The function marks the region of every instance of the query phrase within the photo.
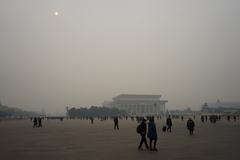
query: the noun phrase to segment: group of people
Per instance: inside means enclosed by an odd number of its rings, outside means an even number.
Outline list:
[[[118,117],[112,117],[114,122],[114,130],[119,130],[118,119]],[[86,119],[90,119],[92,125],[94,122],[94,117],[90,117]],[[102,119],[101,118],[101,120],[102,120]]]
[[[166,120],[166,126],[163,126],[163,132],[168,131],[166,132],[171,132],[172,126],[172,121],[170,116],[168,116],[168,118]],[[193,122],[192,118],[189,118],[187,122],[187,129],[189,130],[189,134],[192,135],[193,135],[193,133],[195,125],[194,120]],[[181,116],[182,121],[183,120],[183,116]]]
[[[223,118],[221,117],[226,117],[228,122],[229,121],[231,120],[231,116],[229,115],[201,115],[201,119],[202,123],[204,123],[208,121],[209,118],[210,123],[216,123],[216,122],[221,120]],[[236,115],[232,115],[232,119],[234,120],[235,123],[237,120],[237,116]]]
[[[237,118],[236,114],[235,116],[234,114],[233,117],[234,122],[236,122]],[[229,122],[231,118],[228,114],[227,119]]]
[[[149,149],[151,150],[149,151],[157,151],[156,145],[157,139],[157,133],[156,126],[154,121],[154,117],[150,117],[149,119],[148,126],[148,133],[147,130],[147,124],[146,122],[147,120],[143,118],[141,123],[138,125],[137,129],[137,133],[139,133],[141,137],[141,139],[140,143],[138,147],[138,148],[140,151],[143,143],[144,143],[146,148]],[[149,143],[150,147],[149,148],[146,138],[146,134],[149,139]]]
[[[147,124],[147,121],[144,117],[141,122],[137,127],[137,133],[140,134],[141,138],[140,145],[139,143],[138,149],[141,150],[142,150],[142,146],[144,142],[146,149],[148,149],[151,151],[158,151],[157,147],[156,149],[157,138],[158,140],[156,125],[154,121],[154,117],[149,117],[149,121]],[[190,118],[189,118],[186,125],[190,135],[193,135],[193,133],[195,125],[194,121]],[[163,132],[168,131],[166,132],[171,132],[172,122],[170,115],[166,120],[166,126],[163,126]],[[146,135],[149,140],[149,146],[146,138],[146,137]]]
[[[31,119],[33,122],[33,128],[42,128],[42,118],[40,117],[35,117],[32,119],[31,117]]]

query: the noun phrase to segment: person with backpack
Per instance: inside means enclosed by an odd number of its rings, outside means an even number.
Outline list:
[[[137,129],[137,133],[140,134],[141,138],[141,140],[139,146],[138,145],[138,150],[141,150],[142,145],[144,142],[146,149],[149,149],[146,138],[146,131],[147,127],[146,123],[146,119],[143,119],[140,125],[138,125]]]
[[[150,117],[148,125],[148,130],[147,137],[149,138],[150,144],[149,142],[150,146],[150,151],[157,151],[156,145],[157,139],[157,133],[156,126],[154,122],[154,117]],[[152,141],[153,143],[153,148],[152,145]]]
[[[189,131],[189,134],[192,135],[193,135],[193,133],[195,125],[194,121],[190,118],[189,119],[187,122],[187,127]]]
[[[165,134],[167,127],[165,126],[163,126],[162,129],[162,130]]]
[[[166,121],[167,129],[167,131],[171,132],[172,122],[171,117],[170,119],[170,114]]]

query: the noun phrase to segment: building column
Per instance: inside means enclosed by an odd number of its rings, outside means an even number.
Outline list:
[[[138,115],[140,115],[140,105],[137,106],[138,110]]]
[[[160,105],[157,104],[156,109],[157,107],[157,115],[159,115],[160,111]]]
[[[137,105],[135,105],[134,108],[135,114],[137,114]]]
[[[162,107],[161,102],[158,107],[158,110],[159,114],[160,114],[162,110]]]
[[[147,114],[150,115],[151,113],[151,108],[150,107],[152,106],[149,105],[147,106],[148,110],[147,108]]]
[[[142,105],[142,113],[145,117],[146,110],[145,109],[145,105]]]
[[[131,116],[133,113],[133,105],[129,105],[130,109]]]
[[[158,115],[158,105],[154,106],[155,110],[155,114]]]
[[[146,114],[149,115],[149,107],[150,106],[146,105]]]

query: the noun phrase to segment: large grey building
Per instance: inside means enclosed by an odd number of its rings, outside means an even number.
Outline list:
[[[146,95],[128,94],[121,94],[117,96],[113,98],[112,97],[112,101],[105,101],[103,105],[103,106],[113,108],[117,108],[121,110],[125,110],[128,114],[133,115],[141,116],[150,115],[161,115],[165,114],[165,104],[169,101],[164,100],[160,100],[161,96],[162,95]]]
[[[216,100],[218,101],[214,103],[206,103],[202,106],[202,110],[200,111],[207,113],[223,113],[230,114],[239,113],[240,109],[240,102],[220,102],[220,100]]]

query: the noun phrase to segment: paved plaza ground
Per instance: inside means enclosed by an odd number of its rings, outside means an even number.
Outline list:
[[[236,160],[240,158],[240,124],[239,120],[236,122],[223,120],[214,124],[206,123],[204,124],[199,121],[200,118],[196,118],[196,128],[194,136],[189,136],[186,127],[186,121],[177,120],[173,120],[173,128],[172,133],[164,133],[160,130],[165,123],[165,119],[160,120],[156,120],[158,135],[158,152],[152,152],[145,150],[139,152],[137,148],[140,138],[136,132],[137,122],[130,120],[119,120],[120,131],[113,130],[113,120],[101,121],[95,120],[93,124],[86,120],[65,120],[61,122],[58,120],[43,120],[43,128],[32,128],[32,122],[29,120],[12,120],[0,122],[0,159],[3,160],[85,160],[167,160]]]

